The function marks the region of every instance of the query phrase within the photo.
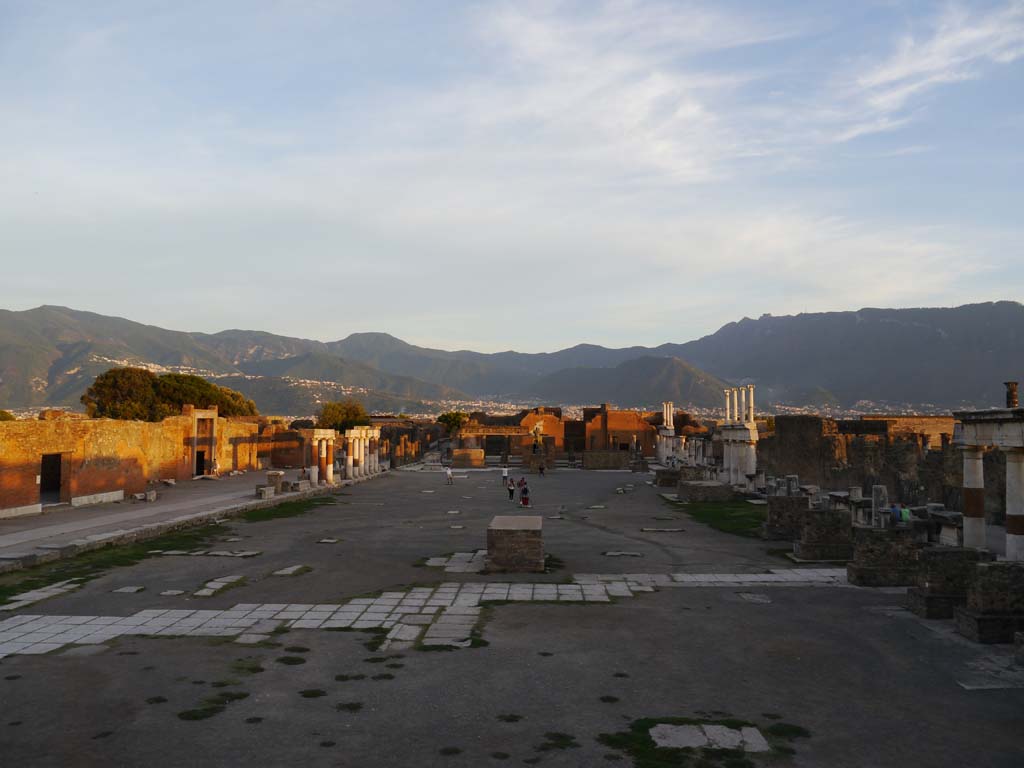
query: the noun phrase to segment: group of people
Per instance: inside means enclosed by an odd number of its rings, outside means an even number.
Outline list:
[[[502,468],[502,483],[508,493],[509,502],[514,502],[517,489],[519,493],[519,503],[524,507],[530,507],[530,490],[525,476],[521,477],[518,483],[511,477],[507,466]]]
[[[912,514],[909,508],[905,505],[901,507],[898,503],[893,503],[890,508],[891,525],[897,525],[901,523],[909,523],[912,519]]]

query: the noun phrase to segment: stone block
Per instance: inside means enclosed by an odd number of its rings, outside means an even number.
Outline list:
[[[842,561],[851,559],[853,555],[852,526],[849,510],[823,510],[810,512],[804,515],[799,541],[794,543],[794,554],[802,560],[821,561]],[[792,497],[784,497],[788,501],[796,500]]]
[[[974,575],[967,593],[967,608],[971,611],[982,614],[1019,614],[1024,617],[1024,562],[983,562],[976,565]]]
[[[542,516],[496,516],[490,523],[487,534],[488,558],[492,566],[504,570],[516,572],[544,572],[544,553],[542,535]]]
[[[457,448],[452,450],[452,467],[461,469],[470,468],[485,468],[485,456],[484,449],[476,448]]]
[[[802,496],[786,496],[772,495],[767,498],[767,515],[763,530],[763,537],[770,540],[778,540],[793,541],[799,538],[806,519],[810,513],[810,498]]]
[[[908,592],[908,609],[920,617],[932,619],[953,619],[955,607],[966,604],[967,591],[974,578],[977,563],[994,561],[994,554],[985,550],[968,549],[944,546],[935,546],[918,550],[918,562],[917,585]]]
[[[256,488],[256,498],[264,500],[272,498],[275,496],[275,489],[273,486],[259,485]]]
[[[927,545],[918,540],[913,528],[882,528],[855,526],[853,530],[853,542],[854,546],[853,561],[847,567],[847,577],[850,584],[871,587],[894,586],[912,586],[916,584],[919,564],[918,551]]]

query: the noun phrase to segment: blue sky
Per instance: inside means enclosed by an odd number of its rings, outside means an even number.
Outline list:
[[[690,340],[741,317],[879,306],[929,306],[1023,297],[1024,0],[962,3],[890,2],[449,2],[61,2],[0,0],[0,306],[15,310],[56,303],[185,330],[252,328],[325,340],[374,329],[433,346],[544,351],[584,341],[614,346]]]

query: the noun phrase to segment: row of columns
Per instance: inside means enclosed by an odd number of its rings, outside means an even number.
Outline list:
[[[345,479],[352,480],[376,475],[381,471],[380,467],[379,446],[381,431],[379,427],[360,426],[345,431],[345,435],[347,447],[345,459]]]
[[[334,468],[335,438],[314,438],[311,445],[310,480],[317,484],[322,483],[330,485],[334,485]]]
[[[963,447],[963,542],[965,547],[987,548],[987,541],[984,502],[985,493],[983,463],[984,447],[968,445]],[[1007,560],[1024,561],[1024,448],[1003,448],[1006,458],[1006,529],[1005,556]]]
[[[731,388],[723,390],[725,395],[725,423],[751,423],[755,421],[754,393],[754,384],[749,384],[744,386]]]

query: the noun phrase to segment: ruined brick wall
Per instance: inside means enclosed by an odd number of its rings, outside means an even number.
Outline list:
[[[587,451],[619,450],[624,445],[632,449],[634,436],[646,455],[655,454],[657,429],[645,419],[649,415],[636,411],[608,410],[603,409],[595,411],[587,409],[585,417],[585,443]]]
[[[793,541],[799,537],[803,527],[805,519],[810,513],[810,498],[805,496],[768,496],[767,503],[766,520],[763,531],[764,536],[768,539]]]
[[[582,465],[584,469],[600,470],[617,469],[630,469],[631,455],[629,451],[613,451],[587,450],[582,455]]]
[[[260,426],[252,420],[237,420],[230,418],[217,418],[217,456],[218,468],[220,472],[254,470],[259,468]]]
[[[532,431],[539,423],[546,442],[550,436],[555,451],[565,452],[565,425],[560,416],[543,408],[538,408],[530,411],[522,418],[519,425]]]
[[[18,421],[0,424],[0,510],[39,504],[40,496],[36,478],[40,473],[41,458],[45,454],[62,454],[61,501],[121,490],[128,494],[143,491],[148,480],[191,478],[192,465],[191,442],[191,418],[173,417],[157,424],[103,419],[87,420]]]

